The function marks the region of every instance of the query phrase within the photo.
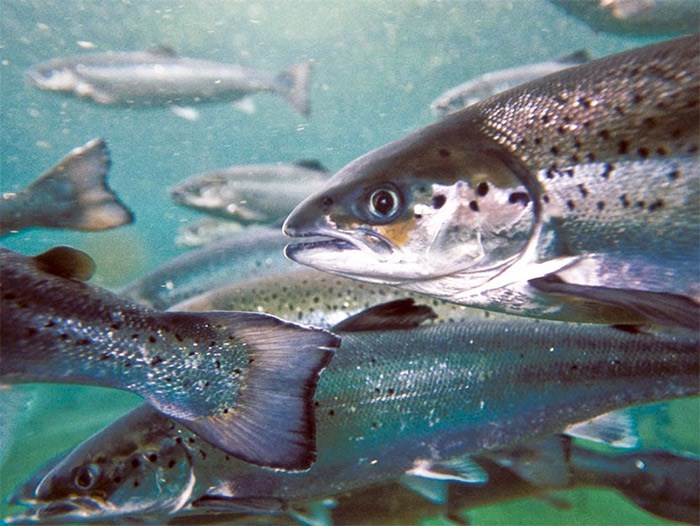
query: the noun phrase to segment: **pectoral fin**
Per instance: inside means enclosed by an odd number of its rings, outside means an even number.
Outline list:
[[[429,479],[445,481],[451,481],[474,484],[480,484],[488,481],[488,474],[477,463],[467,456],[465,456],[445,461],[418,460],[414,462],[414,466],[405,474]]]
[[[627,310],[641,319],[654,324],[665,326],[678,327],[696,330],[700,329],[700,304],[691,298],[686,296],[676,294],[627,289],[619,289],[608,287],[591,286],[567,283],[553,273],[544,277],[530,280],[529,284],[540,292],[560,296],[568,296],[572,298],[619,307]]]
[[[624,410],[620,410],[603,414],[587,421],[571,425],[565,429],[565,433],[570,436],[584,439],[620,448],[624,448],[628,449],[638,447],[639,443],[639,437],[635,421],[630,413]]]

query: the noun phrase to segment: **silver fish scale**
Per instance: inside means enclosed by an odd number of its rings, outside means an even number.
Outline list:
[[[547,168],[557,169],[579,163],[625,159],[645,159],[655,156],[662,157],[679,153],[696,154],[698,150],[698,128],[700,121],[700,69],[697,58],[699,39],[689,36],[681,44],[677,41],[648,50],[634,50],[560,73],[552,81],[547,77],[474,106],[474,120],[485,134],[507,148],[535,172]],[[542,185],[547,188],[547,179],[539,178]]]

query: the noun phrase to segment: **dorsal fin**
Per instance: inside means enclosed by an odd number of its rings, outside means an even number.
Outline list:
[[[166,44],[159,44],[148,49],[149,53],[166,57],[171,57],[173,58],[178,56],[178,55],[174,48]]]
[[[437,318],[437,314],[430,307],[422,305],[416,305],[413,299],[408,298],[384,303],[371,307],[345,319],[334,326],[332,330],[339,332],[360,332],[378,330],[399,330],[415,328],[427,320]]]
[[[330,172],[320,161],[313,159],[300,159],[302,160],[297,160],[293,162],[294,165],[306,168],[313,170],[324,172]]]
[[[76,249],[66,246],[58,246],[38,255],[33,258],[38,268],[47,273],[51,274],[64,278],[82,281],[86,281],[90,279],[94,273],[96,266],[94,260],[86,253]]]
[[[580,49],[571,53],[561,56],[556,59],[556,62],[566,64],[582,64],[591,60],[592,58],[588,51],[584,49]]]

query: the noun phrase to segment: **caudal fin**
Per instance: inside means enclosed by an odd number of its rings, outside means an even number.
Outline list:
[[[279,94],[292,104],[295,109],[304,116],[310,115],[309,88],[313,64],[309,61],[297,64],[286,70],[277,77]]]
[[[176,313],[181,316],[201,316],[210,322],[230,331],[231,335],[244,344],[248,354],[247,367],[236,374],[241,374],[240,385],[231,408],[221,408],[217,414],[190,418],[177,418],[189,429],[231,455],[250,463],[271,468],[297,471],[308,469],[316,459],[314,406],[313,398],[320,373],[331,359],[334,349],[340,345],[340,339],[331,333],[318,329],[299,326],[269,315],[238,312],[209,312],[205,313]]]
[[[37,220],[35,226],[70,229],[84,231],[96,231],[108,229],[133,222],[133,215],[119,200],[106,183],[106,177],[110,164],[109,152],[104,141],[100,139],[94,139],[83,146],[72,151],[57,164],[26,189],[28,202],[36,203],[38,209],[33,212]]]

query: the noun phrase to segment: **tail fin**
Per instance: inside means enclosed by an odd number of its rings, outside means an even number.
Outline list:
[[[133,222],[133,215],[118,199],[106,183],[106,175],[110,165],[109,153],[103,139],[94,139],[83,146],[72,151],[57,164],[26,189],[28,200],[37,204],[37,208],[43,207],[42,213],[37,215],[37,226],[56,228],[66,228],[84,231],[95,231],[109,229]]]
[[[278,91],[287,101],[291,103],[298,112],[305,116],[310,115],[309,86],[313,64],[309,61],[301,63],[295,65],[281,73],[277,78],[278,82]]]
[[[340,338],[320,329],[303,327],[269,315],[238,312],[209,312],[205,313],[188,313],[187,316],[204,316],[211,324],[225,326],[237,340],[242,341],[248,353],[247,368],[242,372],[240,382],[232,407],[220,410],[217,414],[186,419],[178,418],[186,427],[226,452],[249,463],[272,468],[297,471],[308,469],[316,459],[314,406],[313,398],[320,373],[331,359],[334,349],[340,345]],[[181,316],[185,313],[172,313]]]

